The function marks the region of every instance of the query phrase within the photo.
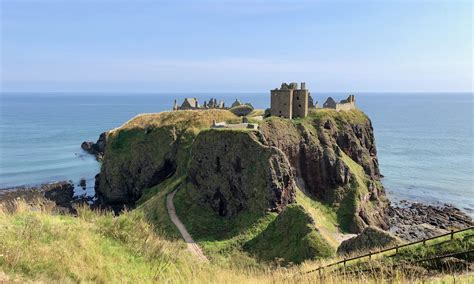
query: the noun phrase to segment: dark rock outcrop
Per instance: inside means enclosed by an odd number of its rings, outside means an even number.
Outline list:
[[[102,160],[105,153],[105,149],[107,141],[107,134],[108,133],[105,132],[101,133],[97,141],[98,142],[88,142],[84,141],[81,145],[81,148],[85,151],[93,155],[95,155],[97,160]]]
[[[384,231],[376,227],[369,226],[362,231],[359,235],[350,239],[343,241],[336,252],[340,255],[345,255],[357,252],[367,252],[370,250],[379,249],[394,246],[403,242],[400,239],[386,231]]]
[[[261,213],[268,211],[279,211],[295,200],[296,188],[292,170],[285,155],[278,148],[262,145],[254,132],[225,130],[208,130],[200,133],[194,142],[187,176],[193,191],[191,195],[201,204],[209,204],[219,215],[229,217],[237,215],[241,211],[248,210],[252,212]]]

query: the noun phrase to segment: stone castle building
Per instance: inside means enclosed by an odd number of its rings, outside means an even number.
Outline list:
[[[300,118],[305,118],[308,114],[309,92],[307,89],[304,82],[302,82],[300,88],[298,88],[298,84],[293,82],[289,84],[285,83],[282,83],[280,88],[277,88],[271,91],[271,106],[270,113],[272,116],[276,116],[290,119],[299,117]]]

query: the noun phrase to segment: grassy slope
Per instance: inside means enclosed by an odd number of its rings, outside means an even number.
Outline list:
[[[338,222],[340,226],[343,231],[349,231],[349,226],[350,228],[352,222],[357,222],[354,219],[355,213],[360,205],[360,201],[362,197],[368,193],[367,183],[369,181],[360,165],[356,163],[349,157],[341,151],[342,158],[344,162],[349,168],[354,175],[355,179],[351,181],[351,186],[350,191],[342,201],[337,211],[337,216]]]
[[[337,248],[339,246],[339,242],[337,236],[341,232],[339,232],[336,213],[333,208],[327,205],[315,200],[310,197],[306,196],[302,191],[298,190],[296,198],[298,204],[302,205],[315,221],[315,226],[319,231],[322,236],[333,248]]]
[[[140,282],[152,279],[159,280],[168,273],[173,274],[179,265],[188,265],[188,257],[184,255],[180,244],[159,239],[152,231],[150,225],[143,221],[141,214],[134,212],[126,213],[115,219],[111,214],[98,214],[83,208],[78,217],[53,215],[48,212],[30,212],[24,209],[13,214],[0,213],[0,266],[2,270],[10,274],[18,274],[28,279],[38,279],[107,282],[111,281]]]
[[[268,261],[280,258],[284,264],[291,262],[294,263],[300,263],[308,259],[326,258],[334,255],[335,250],[327,242],[321,235],[314,225],[314,220],[305,210],[302,205],[288,205],[277,217],[263,232],[245,244],[245,248],[254,254],[260,259]]]

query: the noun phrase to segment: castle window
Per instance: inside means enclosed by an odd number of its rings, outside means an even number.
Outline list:
[[[301,108],[301,104],[297,105],[300,107],[298,108]]]
[[[296,100],[299,100],[299,96],[295,97],[298,99]]]

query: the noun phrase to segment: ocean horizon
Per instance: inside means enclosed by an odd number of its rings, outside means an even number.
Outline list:
[[[118,127],[136,115],[171,110],[175,99],[180,104],[185,97],[196,97],[201,103],[213,97],[230,105],[236,99],[250,103],[257,108],[269,108],[270,96],[266,92],[244,93],[123,93],[101,92],[53,92],[47,93],[5,92],[0,94],[0,188],[6,188],[37,185],[54,181],[71,180],[76,186],[76,195],[94,195],[94,176],[100,171],[100,163],[92,156],[82,150],[80,144],[84,141],[96,141],[100,133]],[[391,201],[396,202],[403,200],[433,204],[451,204],[474,216],[474,200],[473,93],[356,93],[356,105],[369,116],[373,124],[381,173],[385,176],[382,180]],[[312,93],[313,99],[321,103],[330,96],[337,100],[345,99],[349,93]],[[86,191],[77,185],[82,178],[86,180]]]

